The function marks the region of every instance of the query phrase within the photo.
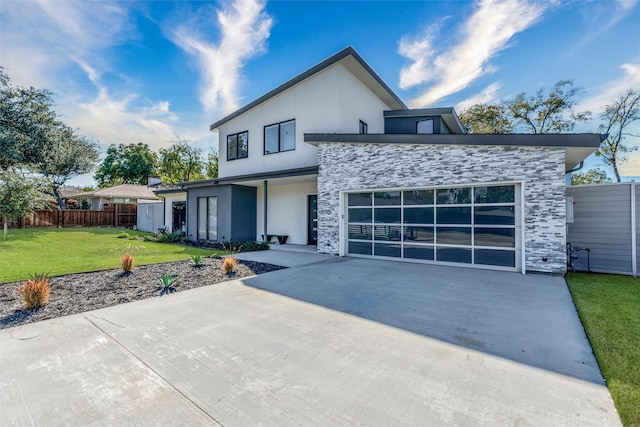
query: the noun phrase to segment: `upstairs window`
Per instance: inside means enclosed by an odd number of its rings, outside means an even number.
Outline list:
[[[434,132],[434,120],[432,119],[425,119],[427,120],[422,120],[418,121],[416,127],[417,125],[416,133],[419,134],[433,134]]]
[[[264,154],[270,154],[287,151],[295,150],[295,120],[291,120],[271,125],[265,126],[264,131]]]
[[[368,127],[367,123],[361,120],[359,122],[359,134],[367,134],[368,132]]]
[[[227,136],[227,160],[232,160],[244,158],[248,158],[248,131],[244,131],[239,133],[233,134]]]

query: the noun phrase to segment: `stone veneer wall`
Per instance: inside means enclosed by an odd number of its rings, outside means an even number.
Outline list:
[[[338,255],[340,246],[339,226],[341,219],[339,204],[339,191],[390,188],[466,184],[512,181],[524,181],[524,197],[526,270],[551,273],[564,273],[566,269],[566,212],[565,195],[564,148],[547,147],[413,145],[398,144],[318,143],[319,174],[318,179],[318,252]]]

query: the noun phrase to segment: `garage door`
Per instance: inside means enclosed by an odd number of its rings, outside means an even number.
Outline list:
[[[346,193],[346,212],[347,254],[357,256],[380,257],[439,263],[473,265],[512,270],[520,270],[520,221],[519,184],[436,188],[414,188],[389,191],[371,191]]]

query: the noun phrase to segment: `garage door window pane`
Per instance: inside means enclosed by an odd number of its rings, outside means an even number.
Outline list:
[[[400,193],[398,190],[393,192],[378,192],[374,193],[374,203],[376,206],[389,205],[401,205]]]
[[[434,243],[434,227],[421,227],[409,226],[404,228],[404,241],[414,242],[421,243]]]
[[[371,243],[361,242],[349,242],[348,245],[348,252],[351,254],[355,254],[372,255],[372,245]]]
[[[348,196],[348,206],[371,206],[372,204],[371,198],[372,194],[370,193],[349,193]]]
[[[437,227],[436,235],[437,243],[442,244],[471,245],[471,228],[465,227]]]
[[[374,229],[374,240],[401,241],[401,226],[384,226],[376,225]]]
[[[404,208],[404,223],[411,224],[433,224],[434,220],[434,208]]]
[[[513,203],[515,199],[515,186],[488,186],[486,187],[474,187],[474,195],[475,203]]]
[[[501,206],[497,207],[493,206],[483,206],[481,207],[475,207],[474,220],[474,224],[499,225],[515,225],[515,208],[512,206]]]
[[[374,255],[379,256],[393,257],[397,257],[397,258],[401,257],[401,244],[384,244],[376,243],[374,249]]]
[[[408,191],[403,192],[404,201],[404,205],[432,205],[434,202],[434,190],[412,190]]]
[[[484,228],[476,227],[474,231],[474,244],[477,246],[482,246],[515,247],[515,228]]]
[[[436,198],[438,204],[464,204],[471,203],[471,188],[450,188],[448,189],[438,189]]]
[[[455,262],[464,263],[471,263],[471,250],[469,249],[457,248],[437,247],[436,257],[437,261]]]
[[[375,223],[400,223],[401,217],[401,208],[378,208],[374,210],[374,217]]]
[[[352,223],[355,222],[361,222],[370,223],[372,220],[372,210],[369,208],[349,208],[348,213],[348,222]]]
[[[437,210],[437,224],[471,224],[471,207],[450,207],[445,208],[440,206]]]
[[[372,225],[363,225],[349,224],[348,227],[348,239],[371,240],[372,238]]]
[[[416,259],[427,260],[434,260],[434,251],[433,247],[418,246],[410,245],[404,245],[404,258]]]
[[[475,260],[475,264],[491,265],[498,266],[511,267],[515,267],[515,251],[487,250],[489,249],[477,249],[474,254]]]

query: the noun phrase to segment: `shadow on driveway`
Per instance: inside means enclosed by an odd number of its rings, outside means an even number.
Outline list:
[[[543,275],[512,273],[473,269],[351,258],[333,258],[327,261],[261,275],[243,280],[246,285],[346,313],[439,340],[602,385],[604,381],[563,278]]]

